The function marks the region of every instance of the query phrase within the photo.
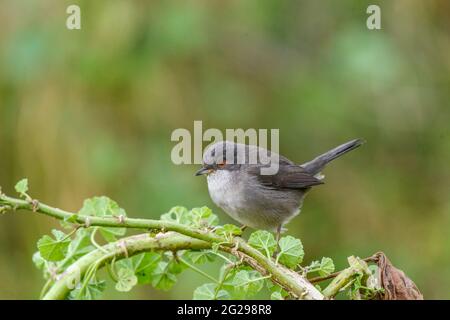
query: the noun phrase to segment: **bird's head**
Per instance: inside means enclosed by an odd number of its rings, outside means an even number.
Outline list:
[[[219,170],[235,170],[240,167],[241,160],[245,159],[245,152],[246,146],[242,144],[237,144],[233,142],[227,141],[221,141],[208,146],[203,155],[202,166],[196,173],[196,176],[213,173]]]

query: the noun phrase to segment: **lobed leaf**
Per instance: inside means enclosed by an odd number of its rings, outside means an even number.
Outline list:
[[[215,283],[207,283],[195,289],[193,296],[193,300],[222,300],[229,299],[230,297],[229,293],[225,290],[221,289],[217,291],[217,284]]]
[[[227,238],[229,238],[233,236],[237,236],[242,234],[242,229],[232,224],[225,224],[225,225],[218,227],[215,229],[215,233],[218,235],[223,236]]]
[[[117,273],[118,279],[115,287],[117,291],[126,292],[130,291],[138,282],[138,280],[133,270],[129,268],[120,268],[118,272]]]
[[[320,266],[318,272],[320,276],[327,276],[334,272],[335,270],[335,266],[332,259],[328,257],[323,257],[320,263]]]
[[[165,261],[160,261],[162,262],[159,262],[152,275],[152,286],[158,289],[164,290],[168,290],[176,283],[177,279],[175,274],[170,272],[169,263]]]
[[[255,295],[262,289],[264,284],[264,280],[260,279],[262,275],[258,272],[253,270],[241,270],[237,272],[232,281],[232,286],[234,287],[234,291],[237,297],[242,298],[247,298]]]
[[[118,217],[119,220],[121,216],[122,217],[126,217],[126,211],[119,206],[116,202],[105,196],[89,198],[84,201],[83,206],[78,213],[79,215],[83,215],[103,217]],[[113,242],[117,240],[117,237],[125,235],[127,229],[125,228],[99,227],[99,230],[104,239],[108,242]]]
[[[282,296],[281,292],[277,291],[275,291],[271,293],[270,299],[273,300],[284,300],[283,296]]]
[[[219,221],[217,215],[213,214],[212,210],[205,206],[204,207],[198,208],[193,208],[190,212],[194,226],[202,227],[203,226],[208,226],[212,227],[217,225]]]
[[[290,268],[292,268],[302,262],[304,255],[303,245],[300,240],[295,238],[291,236],[285,236],[280,239],[279,244],[279,249],[280,251],[276,259],[281,263]]]
[[[161,220],[166,221],[174,222],[182,224],[189,225],[191,221],[191,219],[189,216],[189,212],[187,208],[181,206],[177,206],[172,208],[166,213],[161,215]]]
[[[64,258],[70,243],[70,238],[65,238],[66,235],[62,232],[58,230],[52,230],[52,232],[56,239],[54,239],[47,235],[45,235],[38,241],[37,246],[40,254],[42,258],[48,261],[59,261]]]
[[[217,215],[213,214],[211,209],[205,206],[200,208],[194,208],[190,211],[184,207],[178,206],[173,208],[167,213],[161,215],[161,220],[174,222],[190,226],[197,227],[203,227],[207,226],[211,227],[217,225],[219,221]]]
[[[161,259],[161,254],[154,252],[148,252],[139,254],[130,258],[124,259],[115,264],[120,267],[128,268],[132,269],[134,273],[137,278],[139,284],[145,284],[150,283],[152,279],[152,275]]]
[[[264,230],[259,230],[252,233],[248,241],[248,244],[257,249],[263,253],[265,253],[268,258],[270,258],[275,250],[277,245],[273,235],[269,232]]]
[[[26,195],[26,194],[28,190],[28,179],[25,178],[21,180],[15,185],[15,190],[21,195]]]
[[[214,261],[216,257],[217,256],[213,254],[208,250],[203,250],[199,251],[187,251],[184,255],[186,258],[195,264],[203,264],[205,263]]]
[[[81,289],[81,284],[78,285],[78,287],[71,291],[68,297],[69,300],[73,300],[77,299],[84,300],[95,300],[100,298],[102,294],[106,287],[106,281],[102,280],[93,280],[88,283],[88,284],[83,291],[80,297],[79,293]]]

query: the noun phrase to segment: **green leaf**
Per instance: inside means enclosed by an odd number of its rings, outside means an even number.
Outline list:
[[[185,207],[177,206],[172,208],[171,208],[169,212],[161,215],[161,220],[165,221],[169,221],[191,226],[199,227],[210,226],[214,226],[218,224],[218,218],[208,207],[194,208],[189,211]]]
[[[52,232],[56,239],[54,239],[47,235],[45,235],[38,241],[37,246],[39,251],[42,258],[48,261],[59,261],[64,258],[71,240],[69,238],[65,239],[66,235],[62,232],[58,230],[52,230]]]
[[[32,260],[35,265],[37,269],[42,270],[43,272],[44,277],[46,277],[48,270],[48,262],[42,258],[42,257],[39,251],[38,251],[34,253],[32,257]]]
[[[248,242],[252,247],[253,247],[266,254],[267,257],[270,258],[276,248],[276,242],[273,235],[269,232],[264,230],[259,230],[254,232],[250,235]]]
[[[161,220],[166,221],[174,222],[182,224],[189,225],[192,223],[192,218],[191,220],[190,214],[187,208],[181,206],[177,206],[172,208],[168,212],[162,215],[161,216]]]
[[[62,220],[60,220],[60,224],[63,228],[67,229],[71,229],[73,228],[73,224],[77,222],[78,215],[76,214],[72,214],[66,217]]]
[[[182,263],[180,263],[174,258],[173,258],[169,261],[169,265],[168,268],[169,272],[176,275],[177,274],[179,274],[183,271],[189,267]]]
[[[124,259],[116,263],[117,267],[129,268],[133,270],[139,284],[146,284],[151,282],[152,278],[152,274],[155,270],[158,264],[161,259],[161,254],[154,252],[148,252],[139,254],[130,258]]]
[[[320,262],[317,260],[313,261],[312,261],[309,266],[306,267],[306,268],[308,271],[308,273],[317,271],[320,267]]]
[[[42,271],[42,276],[43,274],[44,279],[48,279],[48,278],[50,275],[50,270],[48,269],[54,270],[54,264],[43,259],[39,251],[38,251],[33,254],[32,259],[33,263],[35,264],[36,268]]]
[[[213,214],[211,209],[205,206],[204,207],[198,208],[193,208],[190,212],[191,217],[192,215],[192,221],[194,225],[199,227],[206,226],[215,226],[219,223],[218,217],[214,214]]]
[[[68,216],[63,219],[66,222],[73,223],[77,222],[78,215],[76,214],[72,214]]]
[[[273,291],[270,297],[271,300],[284,300],[283,296],[282,296],[281,292],[277,291],[274,292]]]
[[[327,276],[335,271],[335,267],[332,259],[328,257],[323,257],[320,263],[320,267],[318,271],[319,275],[322,276]]]
[[[271,300],[284,300],[284,298],[288,296],[288,293],[280,286],[274,283],[268,279],[266,279],[267,288],[268,288],[271,293]]]
[[[211,251],[215,253],[217,253],[219,251],[220,245],[220,244],[215,242],[215,244],[214,242],[211,246]]]
[[[319,262],[318,260],[311,262],[311,263],[306,269],[308,273],[319,272],[317,273],[321,276],[326,276],[334,272],[335,268],[332,258],[324,257]]]
[[[109,216],[126,216],[126,213],[124,209],[120,208],[116,202],[105,196],[95,197],[88,199],[84,200],[83,207],[79,211],[79,215],[85,215],[102,217]]]
[[[222,300],[229,299],[230,297],[229,293],[225,290],[221,289],[216,294],[217,288],[217,284],[213,283],[207,283],[195,289],[193,296],[193,300]]]
[[[42,270],[45,266],[46,261],[41,256],[39,251],[38,251],[34,253],[32,257],[32,260],[36,267],[40,270]]]
[[[134,264],[135,274],[137,276],[139,284],[145,284],[151,282],[151,274],[153,273],[161,259],[161,253],[150,252],[149,253],[145,253],[139,258],[140,255],[134,257],[135,259],[133,263]]]
[[[118,280],[115,287],[117,291],[123,292],[127,292],[131,290],[138,282],[138,280],[136,276],[135,275],[133,270],[128,268],[122,268],[117,271]]]
[[[83,206],[78,213],[79,215],[83,215],[103,217],[119,217],[126,217],[126,211],[120,207],[116,202],[105,196],[95,197],[88,199],[84,200]],[[117,240],[116,237],[125,235],[126,231],[126,228],[121,228],[99,227],[99,231],[106,241],[113,242]]]
[[[242,234],[242,229],[232,224],[226,224],[222,226],[216,228],[215,232],[217,235],[224,236],[228,238],[231,236],[240,235]]]
[[[99,229],[100,233],[107,242],[113,242],[117,241],[117,237],[123,236],[125,234],[126,230],[125,228],[117,228],[103,227],[99,227]]]
[[[213,254],[208,250],[202,250],[200,251],[187,251],[183,256],[185,257],[193,263],[196,264],[203,264],[205,263],[214,261],[216,257],[217,256]]]
[[[75,234],[74,239],[70,243],[67,251],[66,258],[68,263],[73,262],[77,259],[95,249],[90,240],[90,236],[92,231],[89,229],[80,228]]]
[[[152,275],[152,286],[158,289],[164,290],[168,290],[175,284],[177,280],[176,275],[170,272],[169,263],[164,261],[160,261],[154,271]]]
[[[304,255],[303,246],[300,240],[295,238],[291,236],[285,236],[280,239],[279,244],[280,251],[278,255],[277,260],[288,267],[292,268],[302,262]]]
[[[253,270],[247,271],[249,270],[241,270],[237,272],[232,281],[232,285],[237,296],[241,298],[247,298],[252,296],[259,292],[263,288],[264,282],[259,272]]]
[[[82,300],[94,300],[100,298],[103,291],[105,290],[106,286],[106,282],[103,280],[97,281],[99,280],[94,280],[96,281],[90,281],[79,298]],[[68,297],[69,300],[76,300],[79,295],[81,285],[78,286],[78,287],[71,291]]]
[[[353,281],[350,286],[347,293],[350,299],[354,300],[359,299],[359,295],[363,293],[359,292],[362,287],[362,280],[364,276],[365,275],[361,272],[357,272],[353,277]]]
[[[21,180],[15,185],[15,190],[21,195],[26,195],[26,194],[28,190],[28,179],[25,178]]]

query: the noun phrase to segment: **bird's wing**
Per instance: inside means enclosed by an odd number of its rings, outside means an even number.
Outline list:
[[[273,175],[261,175],[260,168],[261,170],[261,166],[251,166],[247,169],[247,173],[251,175],[256,176],[259,182],[265,187],[273,189],[303,189],[311,187],[316,185],[323,184],[323,182],[312,175],[306,172],[305,169],[297,165],[285,164],[280,164],[279,170],[277,174]]]

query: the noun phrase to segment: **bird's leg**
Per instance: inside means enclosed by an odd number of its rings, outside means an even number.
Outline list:
[[[282,225],[280,225],[277,227],[276,234],[276,248],[273,254],[273,257],[276,258],[277,254],[278,256],[279,248],[279,242],[281,233]]]
[[[242,225],[240,228],[242,232],[246,230],[247,228],[247,226],[246,225]]]

